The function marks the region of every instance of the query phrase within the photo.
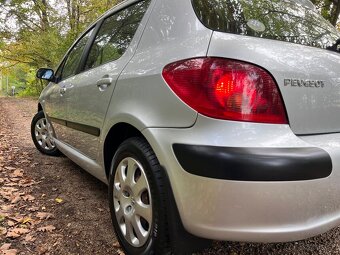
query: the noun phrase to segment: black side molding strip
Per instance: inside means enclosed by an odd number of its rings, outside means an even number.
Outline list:
[[[308,148],[249,148],[221,147],[179,144],[174,144],[173,147],[174,152],[180,164],[184,170],[192,174],[204,177],[227,180],[240,181],[297,181],[318,179],[328,177],[332,171],[332,162],[328,153],[321,149],[312,147]]]
[[[48,118],[51,122],[55,122],[56,123],[82,132],[98,137],[100,136],[100,129],[98,128],[82,124],[64,120],[62,119],[54,118],[49,116]]]

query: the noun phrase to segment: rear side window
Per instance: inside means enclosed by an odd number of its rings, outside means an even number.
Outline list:
[[[92,46],[87,60],[85,69],[93,68],[111,61],[113,61],[121,57],[124,53],[132,40],[135,33],[148,7],[151,0],[146,0],[140,2],[125,9],[105,19],[98,33]]]
[[[70,51],[65,62],[61,76],[62,76],[61,79],[65,79],[76,74],[78,68],[81,60],[82,55],[88,40],[93,32],[93,28],[85,34]]]
[[[195,11],[198,17],[205,26],[213,30],[217,31],[264,38],[290,42],[304,45],[330,49],[339,44],[340,34],[332,25],[316,12],[310,1],[306,0],[211,0],[192,0]]]

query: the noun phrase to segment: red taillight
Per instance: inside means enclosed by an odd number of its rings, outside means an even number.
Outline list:
[[[198,58],[180,61],[167,65],[163,71],[163,77],[172,90],[188,105],[200,113],[207,116],[220,119],[266,123],[284,124],[288,123],[284,107],[277,85],[269,73],[263,69],[254,65],[238,61],[219,58]]]

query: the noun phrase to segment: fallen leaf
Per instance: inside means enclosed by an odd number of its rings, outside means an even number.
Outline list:
[[[9,219],[13,220],[19,223],[22,223],[24,219],[22,216],[18,215],[14,217],[9,217]]]
[[[26,183],[22,184],[20,181],[18,185],[21,187],[29,187],[35,184],[34,182]]]
[[[17,250],[13,249],[10,249],[11,244],[10,243],[6,243],[4,244],[0,247],[0,251],[2,255],[15,255],[17,254]]]
[[[37,217],[42,220],[46,219],[46,220],[54,217],[52,213],[38,212],[36,216]]]
[[[55,201],[58,203],[62,203],[63,201],[64,200],[60,198],[56,198]]]
[[[20,161],[21,164],[30,163],[32,161],[25,159]]]
[[[125,255],[125,253],[120,249],[118,249],[118,254],[121,255]]]
[[[9,210],[13,209],[14,206],[12,205],[2,205],[1,207],[1,211],[2,210],[6,212],[11,211]]]
[[[0,251],[4,251],[9,249],[11,246],[11,244],[9,243],[5,243],[0,247]]]
[[[23,175],[24,171],[20,169],[16,169],[11,175],[11,177],[15,177],[13,178],[18,177],[23,177],[24,173]]]
[[[44,232],[51,232],[56,229],[54,226],[50,225],[42,227],[41,227],[37,229],[37,231]]]
[[[22,236],[20,235],[25,234],[29,232],[30,232],[30,230],[23,228],[15,228],[11,230],[7,232],[6,238],[7,237],[12,238],[16,238]]]
[[[19,184],[12,182],[8,183],[6,183],[6,185],[11,187],[16,186],[20,185]]]
[[[35,238],[34,237],[31,233],[30,233],[31,234],[27,234],[24,239],[25,242],[33,242],[37,239]]]
[[[43,255],[41,254],[46,254],[46,253],[48,250],[48,248],[43,246],[39,247],[36,248],[37,253],[35,254]]]
[[[28,217],[24,218],[24,219],[22,223],[23,224],[25,224],[32,221],[32,219]]]
[[[16,255],[18,251],[15,249],[9,249],[11,250],[2,251],[2,254],[5,255]]]
[[[7,225],[11,227],[16,225],[17,224],[13,221],[9,220],[7,221]]]
[[[120,248],[121,247],[119,243],[120,242],[115,242],[111,245],[115,248]]]
[[[13,167],[3,167],[7,170],[11,170],[10,171],[17,169]]]
[[[4,186],[3,188],[2,186],[2,190],[4,190],[8,192],[14,192],[19,190],[17,188],[9,187]]]
[[[20,237],[20,235],[16,233],[12,232],[8,232],[6,236],[8,238],[16,238]]]
[[[35,200],[35,197],[31,195],[26,195],[21,198],[25,201],[31,201]]]
[[[39,207],[32,207],[28,208],[28,210],[34,212],[39,210]]]
[[[11,201],[12,204],[14,204],[18,203],[21,199],[21,198],[18,194],[16,197],[15,195]]]
[[[0,227],[0,235],[5,235],[7,233],[7,229],[3,227]]]
[[[10,214],[8,213],[10,212],[6,211],[0,209],[0,215],[4,215],[2,216],[6,217]],[[0,199],[0,203],[4,203],[4,201]]]
[[[6,217],[5,215],[1,215],[0,213],[0,223],[4,221]]]

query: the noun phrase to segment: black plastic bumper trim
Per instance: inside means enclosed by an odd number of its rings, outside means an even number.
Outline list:
[[[204,177],[227,180],[240,181],[295,181],[319,179],[328,177],[332,171],[332,161],[328,153],[321,149],[312,147],[308,148],[253,148],[219,147],[195,145],[175,144],[173,146],[174,152],[180,164],[184,170],[192,174]]]

